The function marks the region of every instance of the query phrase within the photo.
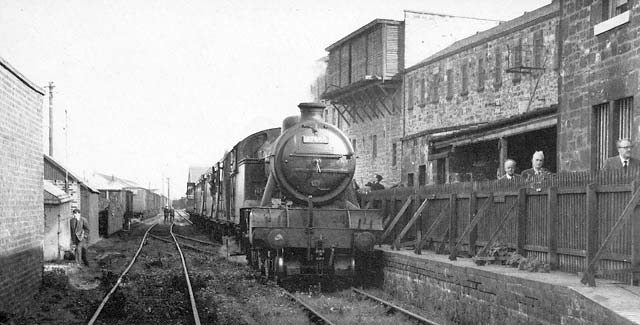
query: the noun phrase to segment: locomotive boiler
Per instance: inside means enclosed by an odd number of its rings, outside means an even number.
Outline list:
[[[264,162],[266,180],[260,203],[240,208],[239,233],[244,250],[251,265],[259,269],[268,277],[279,279],[288,275],[303,274],[321,274],[354,275],[360,264],[372,250],[382,229],[382,216],[379,210],[363,209],[358,206],[352,179],[356,168],[354,151],[348,138],[336,127],[322,120],[324,105],[316,103],[303,103],[298,106],[301,114],[284,120],[281,134],[269,146]]]

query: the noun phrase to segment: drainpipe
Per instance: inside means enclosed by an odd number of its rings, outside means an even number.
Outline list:
[[[560,155],[557,149],[561,147],[560,146],[559,136],[561,124],[562,104],[563,71],[563,44],[564,40],[562,39],[563,31],[563,25],[562,21],[564,14],[564,6],[565,0],[557,0],[559,4],[559,13],[557,33],[556,37],[557,49],[557,77],[558,75],[557,84],[557,94],[558,104],[557,102],[559,112],[556,125],[556,171],[560,172]]]

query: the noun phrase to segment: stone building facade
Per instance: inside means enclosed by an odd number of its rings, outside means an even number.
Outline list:
[[[640,142],[640,110],[638,106],[640,67],[640,3],[636,1],[615,0],[605,1],[601,0],[589,1],[563,0],[561,4],[562,16],[560,27],[563,36],[562,49],[562,78],[559,141],[558,146],[559,164],[560,170],[596,170],[602,167],[602,163],[607,157],[617,155],[615,141],[620,138],[631,138],[636,144]],[[640,149],[637,145],[633,150],[633,157],[640,157]]]
[[[14,312],[34,295],[40,287],[43,263],[43,198],[42,119],[43,89],[29,81],[6,61],[0,57],[0,115],[2,119],[0,126],[0,207],[0,312]]]
[[[508,158],[516,159],[521,170],[530,167],[530,160],[534,150],[542,150],[546,154],[547,167],[556,171],[556,118],[559,79],[557,69],[559,61],[557,26],[559,19],[559,3],[553,3],[457,42],[415,65],[406,69],[404,76],[404,121],[407,135],[402,138],[402,184],[408,186],[475,180],[494,179],[500,175],[502,162]]]

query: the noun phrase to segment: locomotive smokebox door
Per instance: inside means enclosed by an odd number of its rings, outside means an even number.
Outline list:
[[[299,105],[301,115],[299,123],[291,126],[276,141],[270,166],[272,173],[281,187],[291,194],[291,197],[299,203],[305,204],[308,197],[312,195],[314,204],[324,204],[334,200],[347,189],[355,172],[355,160],[351,158],[354,153],[350,140],[336,127],[323,121],[322,115],[325,105],[316,103],[303,103]]]

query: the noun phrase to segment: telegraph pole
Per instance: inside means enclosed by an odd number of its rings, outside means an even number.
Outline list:
[[[167,194],[168,204],[170,208],[172,207],[172,203],[170,197],[170,179],[168,176],[167,181]]]
[[[53,90],[55,87],[53,82],[49,82],[48,86],[45,87],[49,89],[49,156],[53,158]]]

